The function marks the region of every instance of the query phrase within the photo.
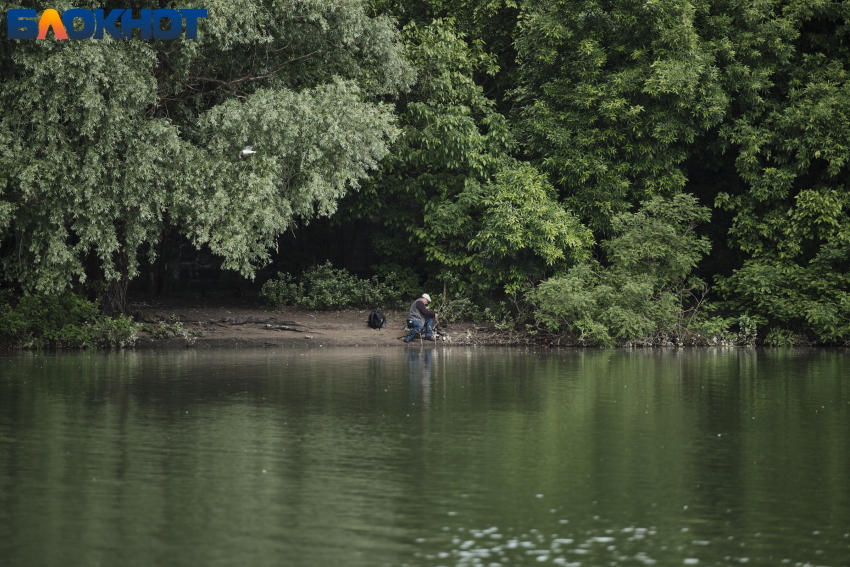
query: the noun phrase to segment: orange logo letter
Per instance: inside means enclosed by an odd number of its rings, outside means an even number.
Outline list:
[[[56,39],[64,40],[68,40],[68,35],[58,13],[55,9],[48,9],[44,11],[39,23],[39,33],[36,39],[46,39],[48,28],[52,26]]]

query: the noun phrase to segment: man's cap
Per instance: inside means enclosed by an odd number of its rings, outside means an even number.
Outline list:
[[[426,293],[424,293],[421,297],[431,302],[431,297]]]

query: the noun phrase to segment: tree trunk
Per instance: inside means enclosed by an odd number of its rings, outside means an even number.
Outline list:
[[[97,292],[97,300],[103,311],[111,317],[115,317],[129,314],[130,308],[128,297],[129,271],[129,258],[126,252],[122,250],[115,254],[115,259],[120,275],[118,279],[107,282],[108,286],[104,290]]]

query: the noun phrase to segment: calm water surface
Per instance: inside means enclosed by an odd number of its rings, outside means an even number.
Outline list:
[[[341,349],[40,354],[6,354],[0,358],[0,564],[15,566],[217,566],[232,565],[341,566],[560,565],[577,566],[706,565],[850,566],[850,357],[840,350],[688,350],[527,352],[522,350]]]

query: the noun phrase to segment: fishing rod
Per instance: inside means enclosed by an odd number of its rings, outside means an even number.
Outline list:
[[[440,332],[437,328],[445,328],[447,323],[443,322],[438,323],[439,317],[443,307],[446,304],[447,286],[446,282],[444,280],[443,293],[443,299],[435,315],[435,322],[433,330],[434,333],[440,336],[445,334]],[[420,343],[422,341],[422,334],[425,329],[424,326],[419,332]],[[399,339],[402,339],[406,337],[406,335],[402,335]],[[410,327],[405,327],[406,330]]]

